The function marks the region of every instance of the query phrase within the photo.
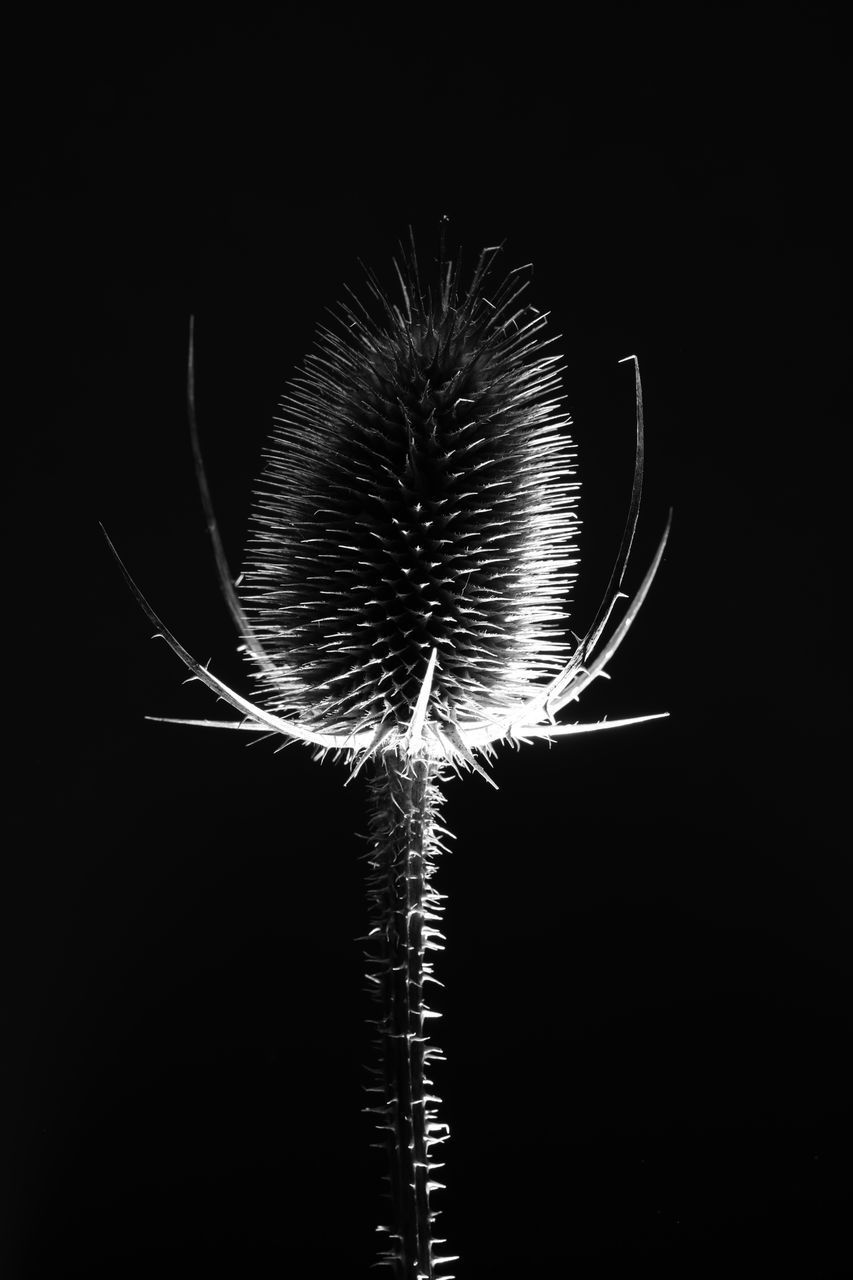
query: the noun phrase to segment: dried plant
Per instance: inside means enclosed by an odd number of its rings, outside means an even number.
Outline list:
[[[172,721],[275,735],[346,759],[352,777],[367,765],[370,809],[368,979],[376,1004],[376,1057],[368,1089],[381,1145],[389,1152],[388,1211],[382,1260],[404,1280],[433,1280],[455,1256],[438,1252],[432,1194],[439,1187],[436,1149],[448,1139],[429,1072],[440,1053],[429,1037],[425,984],[436,981],[430,956],[443,945],[441,897],[433,883],[444,830],[439,823],[443,783],[452,772],[475,771],[491,782],[487,765],[499,742],[517,744],[634,724],[657,717],[562,725],[554,719],[605,671],[646,597],[662,557],[669,525],[642,584],[607,640],[603,638],[621,589],[639,511],[643,470],[642,394],[636,358],[637,452],[632,496],[620,550],[601,607],[583,638],[569,637],[567,602],[577,563],[576,467],[562,402],[559,360],[542,334],[548,318],[521,300],[530,278],[526,267],[511,271],[485,292],[498,248],[484,249],[466,291],[460,290],[460,265],[447,259],[442,242],[436,279],[422,285],[413,240],[395,264],[401,299],[394,303],[368,270],[366,302],[351,292],[288,389],[267,452],[255,499],[245,570],[235,584],[222,548],[201,459],[195,418],[192,332],[188,376],[189,417],[199,482],[222,587],[255,682],[253,700],[235,692],[187,652],[154,612],[119,560],[126,579],[147,616],[192,674],[241,714],[236,721]]]

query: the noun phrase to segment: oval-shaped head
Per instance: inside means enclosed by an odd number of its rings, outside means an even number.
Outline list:
[[[496,249],[484,250],[467,289],[460,289],[459,266],[441,256],[430,279],[423,281],[413,247],[396,263],[399,297],[393,301],[367,271],[365,296],[337,309],[335,329],[321,329],[313,352],[285,392],[256,494],[240,601],[271,664],[258,675],[260,698],[270,712],[295,711],[301,722],[327,733],[347,733],[368,726],[409,724],[434,649],[431,712],[452,723],[500,717],[530,696],[531,686],[553,677],[567,661],[566,605],[576,559],[577,493],[567,415],[561,411],[559,357],[550,354],[542,334],[547,318],[520,299],[528,281],[525,269],[499,277],[493,271]]]

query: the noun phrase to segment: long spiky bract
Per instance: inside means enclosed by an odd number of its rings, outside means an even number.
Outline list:
[[[577,563],[577,483],[557,361],[543,335],[547,318],[524,301],[525,268],[492,279],[496,248],[483,250],[466,291],[460,288],[460,266],[444,257],[443,240],[437,273],[424,283],[412,241],[394,264],[400,297],[394,302],[368,270],[366,303],[351,291],[287,390],[265,459],[253,507],[249,545],[239,592],[227,565],[204,472],[195,417],[192,329],[188,374],[188,413],[201,495],[222,588],[255,680],[255,700],[239,695],[189,654],[158,617],[119,559],[122,572],[150,620],[193,675],[239,712],[241,719],[178,721],[279,736],[348,758],[351,778],[366,764],[370,804],[368,984],[377,1004],[374,1062],[368,1092],[381,1146],[388,1150],[388,1212],[381,1258],[397,1280],[437,1280],[454,1255],[438,1253],[432,1193],[439,1188],[434,1148],[446,1140],[429,1071],[441,1054],[429,1039],[425,984],[436,981],[430,953],[441,949],[441,898],[432,881],[447,832],[438,823],[442,783],[452,771],[473,769],[491,781],[484,766],[499,741],[519,742],[613,728],[658,717],[559,725],[554,717],[602,674],[637,615],[662,559],[669,523],[646,576],[608,640],[603,638],[621,590],[639,512],[644,457],[642,397],[636,358],[637,446],[634,486],[622,541],[607,591],[589,631],[571,647],[567,638],[567,599]]]

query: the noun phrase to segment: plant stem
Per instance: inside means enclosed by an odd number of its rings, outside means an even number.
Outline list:
[[[367,882],[370,921],[367,975],[370,993],[379,1005],[379,1015],[375,1020],[378,1064],[370,1068],[371,1080],[367,1088],[382,1141],[376,1144],[388,1150],[391,1223],[377,1229],[388,1233],[388,1246],[379,1259],[391,1267],[395,1280],[438,1280],[437,1266],[452,1259],[434,1254],[433,1224],[439,1213],[430,1208],[430,1192],[443,1185],[432,1176],[442,1166],[430,1160],[430,1150],[448,1137],[448,1126],[438,1121],[428,1064],[444,1057],[430,1042],[425,1030],[426,1019],[441,1016],[428,1008],[424,996],[424,983],[435,980],[428,952],[442,949],[440,926],[442,897],[431,885],[442,836],[449,834],[435,821],[443,798],[439,786],[442,770],[425,756],[408,757],[391,749],[377,758],[370,775],[370,841]]]

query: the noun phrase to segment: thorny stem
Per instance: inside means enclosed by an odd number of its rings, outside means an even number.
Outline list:
[[[430,1152],[448,1137],[448,1125],[438,1122],[428,1064],[444,1056],[430,1043],[425,1028],[427,1019],[441,1016],[429,1009],[424,997],[424,984],[432,979],[433,966],[426,953],[441,949],[441,895],[431,886],[442,836],[448,834],[435,821],[443,798],[439,789],[440,767],[422,756],[411,758],[391,749],[379,756],[370,773],[370,841],[367,882],[370,921],[367,975],[370,993],[377,1003],[376,1034],[377,1065],[368,1068],[372,1079],[367,1087],[381,1140],[376,1145],[388,1150],[390,1223],[377,1229],[387,1234],[388,1243],[379,1260],[390,1267],[395,1280],[439,1280],[438,1266],[454,1259],[436,1254],[433,1225],[439,1213],[430,1207],[430,1193],[443,1185],[433,1175],[442,1166],[431,1160]]]

